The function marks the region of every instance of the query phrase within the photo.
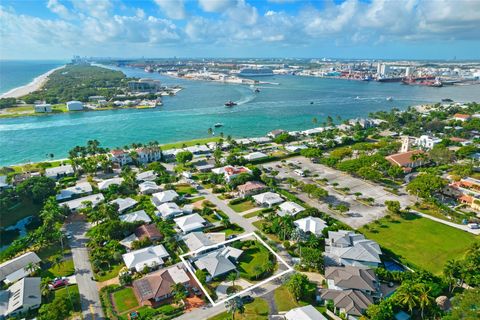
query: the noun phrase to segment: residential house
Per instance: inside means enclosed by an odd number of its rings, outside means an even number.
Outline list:
[[[326,290],[321,292],[321,299],[328,303],[328,301],[332,301],[336,309],[341,313],[345,314],[350,317],[352,316],[356,318],[361,316],[367,309],[370,305],[374,303],[373,299],[369,296],[360,291],[356,290]]]
[[[248,139],[255,144],[263,144],[271,142],[271,138],[267,137],[253,137]]]
[[[209,281],[213,278],[223,275],[237,269],[235,264],[240,256],[243,252],[242,250],[231,247],[224,247],[198,256],[194,259],[194,263],[197,268],[201,270],[206,270],[208,273],[207,281]]]
[[[325,242],[325,265],[346,265],[356,266],[364,268],[376,268],[381,262],[380,256],[382,253],[380,247],[375,241],[366,239],[363,235],[350,231],[341,230],[337,231],[328,231],[328,237]]]
[[[424,150],[431,150],[434,146],[442,141],[443,140],[439,138],[426,135],[423,135],[418,138],[416,138],[415,143],[417,146]]]
[[[83,110],[84,106],[82,102],[80,101],[70,101],[66,102],[67,111],[79,111]]]
[[[327,320],[327,318],[315,308],[311,305],[305,305],[307,306],[299,307],[295,308],[288,311],[285,315],[285,320]]]
[[[174,221],[177,225],[180,230],[185,234],[193,231],[197,231],[202,229],[206,226],[207,221],[198,214],[194,213],[195,214],[192,214],[181,217],[174,219]]]
[[[420,150],[414,150],[410,151],[394,154],[390,155],[384,158],[388,161],[393,165],[401,167],[405,172],[409,172],[413,169],[426,164],[428,160],[419,157],[418,155],[424,154],[424,152]]]
[[[253,152],[248,154],[244,156],[243,156],[245,160],[252,161],[259,160],[268,158],[268,155],[264,153],[260,152]]]
[[[284,147],[286,148],[285,149],[290,152],[295,153],[295,152],[299,152],[304,149],[307,149],[308,147],[304,145],[288,145]]]
[[[151,181],[147,181],[140,183],[139,186],[140,193],[147,195],[150,194],[156,193],[160,191],[160,186],[158,186],[155,182]]]
[[[375,122],[370,119],[358,118],[353,119],[349,120],[349,124],[353,126],[357,125],[357,124],[364,129],[370,128],[375,126]]]
[[[467,121],[471,119],[471,116],[467,114],[465,114],[457,113],[453,115],[453,119],[459,121],[463,121],[461,122]]]
[[[135,199],[128,197],[126,198],[118,198],[112,201],[110,201],[110,204],[116,204],[118,207],[118,212],[121,213],[133,207],[138,203]]]
[[[168,202],[172,202],[176,200],[179,196],[174,190],[165,190],[165,191],[152,194],[152,199],[151,199],[154,205],[157,207],[164,203]]]
[[[211,169],[216,174],[223,174],[226,181],[229,182],[233,178],[243,173],[252,174],[251,170],[247,168],[242,166],[236,167],[228,165],[223,167]]]
[[[73,213],[79,212],[77,211],[86,207],[86,203],[91,203],[93,207],[96,207],[100,202],[104,201],[104,197],[103,194],[100,193],[96,194],[90,195],[83,197],[64,202],[61,205],[66,207]]]
[[[28,277],[21,279],[5,290],[0,291],[0,319],[15,317],[21,318],[21,316],[31,310],[37,309],[40,307],[42,298],[40,289],[41,277]]]
[[[162,269],[148,274],[132,283],[135,295],[140,305],[147,306],[156,306],[160,303],[172,297],[173,293],[173,288],[175,284],[182,284],[187,288],[195,285],[195,282],[190,277],[182,265],[175,265],[168,268]]]
[[[147,224],[151,222],[151,219],[147,213],[143,210],[140,210],[133,212],[119,216],[119,219],[124,222],[134,223],[137,222],[142,222],[147,223]]]
[[[31,272],[31,270],[27,270],[29,266],[34,265],[38,265],[41,261],[37,254],[33,252],[27,252],[27,253],[6,261],[0,264],[0,282],[4,282],[8,284],[12,283],[18,280],[28,276]]]
[[[158,216],[162,217],[165,221],[165,219],[170,219],[176,216],[182,215],[183,211],[176,203],[172,202],[166,202],[168,203],[163,203],[159,206],[157,208],[158,211],[157,216]]]
[[[107,189],[112,185],[120,185],[124,180],[124,179],[120,177],[116,177],[116,178],[107,179],[105,180],[101,180],[97,182],[98,189],[102,191]]]
[[[120,244],[125,247],[129,250],[131,250],[134,242],[139,240],[137,236],[133,233],[132,234],[119,241]]]
[[[123,150],[119,149],[114,149],[116,150],[112,150],[109,154],[109,157],[112,162],[119,165],[119,166],[123,166],[127,164],[132,162],[132,159],[128,152],[128,151]]]
[[[134,233],[136,237],[140,240],[149,239],[152,241],[158,241],[163,239],[163,235],[160,233],[155,224],[144,224],[135,229]]]
[[[273,139],[274,139],[284,133],[286,133],[286,131],[281,129],[275,129],[277,130],[273,130],[267,134],[267,136]]]
[[[148,170],[150,171],[145,171],[137,174],[136,176],[136,180],[140,182],[150,181],[154,181],[157,178],[157,174],[152,170]]]
[[[200,231],[194,231],[182,236],[182,240],[183,240],[190,251],[195,251],[205,247],[211,246],[217,243],[225,242],[225,233],[204,233]]]
[[[285,201],[276,193],[270,192],[266,192],[256,195],[254,195],[253,198],[256,203],[261,206],[269,207],[269,208],[273,206],[281,203]]]
[[[152,162],[161,160],[162,156],[162,151],[158,148],[141,147],[136,149],[137,156],[137,160],[141,163],[144,164]]]
[[[299,229],[306,233],[311,233],[317,236],[322,236],[322,232],[327,226],[326,222],[319,218],[310,216],[297,220],[294,221],[294,225]]]
[[[42,104],[36,104],[34,105],[34,109],[35,113],[50,113],[52,112],[52,108],[51,104],[47,104],[46,103]]]
[[[63,177],[70,176],[74,174],[74,170],[72,166],[70,165],[64,165],[56,167],[50,168],[45,169],[45,176],[54,179],[58,179]]]
[[[306,209],[305,208],[298,204],[294,202],[290,201],[287,201],[280,204],[278,209],[277,214],[282,217],[286,215],[293,216],[300,212],[304,211]]]
[[[155,268],[164,264],[164,259],[169,258],[169,254],[166,250],[163,245],[158,245],[152,246],[133,251],[127,253],[122,255],[124,262],[126,266],[129,270],[135,270],[138,272],[142,272],[145,267]]]
[[[92,193],[92,187],[89,182],[80,182],[75,185],[76,186],[69,187],[60,191],[60,192],[56,197],[56,201],[61,201],[69,199],[75,197]]]
[[[247,181],[245,184],[237,186],[238,194],[242,198],[250,196],[258,193],[265,190],[267,188],[266,185],[260,182],[256,181]]]
[[[480,205],[480,180],[469,177],[460,180],[452,182],[445,188],[443,192],[447,195],[456,198],[459,202],[470,205],[472,209],[477,210]]]
[[[325,267],[325,278],[327,282],[329,290],[358,290],[370,296],[380,298],[381,294],[380,287],[380,283],[373,269],[367,269],[351,266],[346,266],[342,267]]]

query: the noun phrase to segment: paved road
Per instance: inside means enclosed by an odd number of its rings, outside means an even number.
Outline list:
[[[97,320],[104,319],[104,316],[99,297],[98,289],[95,281],[93,281],[93,275],[86,245],[88,239],[85,234],[88,229],[88,223],[79,221],[81,222],[73,222],[67,225],[67,230],[72,233],[73,237],[70,241],[70,245],[75,268],[75,274],[80,294],[83,319],[86,320]]]

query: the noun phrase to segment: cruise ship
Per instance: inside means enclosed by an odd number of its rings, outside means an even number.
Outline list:
[[[263,76],[273,76],[274,74],[272,70],[268,68],[244,68],[239,71],[238,76],[248,77]]]

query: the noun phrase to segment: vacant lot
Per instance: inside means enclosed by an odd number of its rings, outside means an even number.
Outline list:
[[[421,218],[412,214],[404,218],[382,219],[377,223],[372,223],[360,230],[366,237],[376,241],[383,247],[393,252],[398,258],[404,262],[409,262],[414,265],[427,270],[436,274],[440,274],[446,261],[450,259],[456,259],[461,258],[467,249],[476,239],[476,237],[468,233],[425,218]]]
[[[234,210],[234,211],[239,213],[252,209],[256,207],[254,203],[250,200],[246,200],[236,204],[229,204],[228,206]]]

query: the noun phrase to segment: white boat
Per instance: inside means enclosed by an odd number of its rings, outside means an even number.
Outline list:
[[[222,127],[223,125],[223,123],[216,123],[215,122],[214,127],[219,128],[217,127]]]
[[[390,96],[391,97],[387,97],[386,100],[389,101],[393,101],[393,98]]]

